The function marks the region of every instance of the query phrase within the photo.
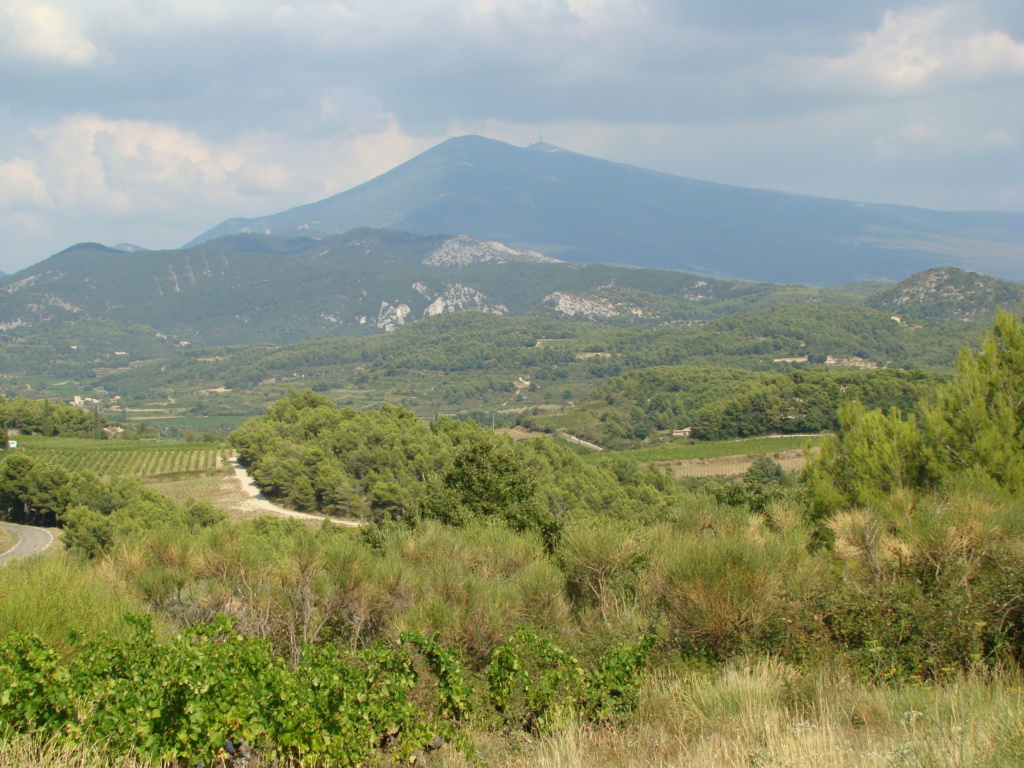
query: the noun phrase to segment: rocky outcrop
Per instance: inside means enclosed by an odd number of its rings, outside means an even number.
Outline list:
[[[690,290],[682,294],[682,298],[689,301],[706,301],[714,298],[713,290],[708,282],[701,280],[695,283]]]
[[[408,305],[400,303],[393,305],[386,301],[382,301],[380,310],[376,319],[370,321],[370,324],[387,332],[393,331],[397,327],[405,324],[406,320],[412,312],[411,308]]]
[[[504,305],[498,304],[491,305],[487,303],[487,297],[478,291],[465,285],[456,283],[446,285],[444,291],[434,299],[424,312],[424,318],[444,313],[471,310],[486,312],[502,315],[508,315],[508,310]]]
[[[534,263],[559,263],[559,260],[534,251],[519,251],[497,242],[489,241],[480,241],[465,235],[458,235],[447,240],[421,261],[426,266],[452,266],[459,267],[483,263],[529,262]]]
[[[543,305],[555,311],[568,316],[581,316],[593,319],[613,317],[620,314],[612,303],[606,299],[591,297],[573,293],[554,292],[544,298]]]
[[[967,322],[989,321],[999,306],[1018,310],[1024,295],[1024,286],[988,276],[951,267],[942,267],[921,271],[892,287],[874,294],[865,302],[870,306],[893,314],[894,319],[937,323],[954,321]]]

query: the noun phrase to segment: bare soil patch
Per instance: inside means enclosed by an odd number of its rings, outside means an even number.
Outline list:
[[[265,498],[246,472],[233,460],[214,469],[176,473],[142,478],[147,485],[172,498],[182,501],[205,501],[226,512],[232,520],[243,520],[266,515],[297,518],[313,527],[320,527],[325,516],[292,511]],[[358,521],[330,518],[334,524],[352,527],[360,525]]]
[[[753,455],[739,455],[722,457],[654,462],[654,465],[662,468],[677,478],[724,476],[738,476],[745,473],[757,457]],[[807,462],[806,451],[798,449],[772,453],[770,457],[788,473],[797,473],[802,471]]]

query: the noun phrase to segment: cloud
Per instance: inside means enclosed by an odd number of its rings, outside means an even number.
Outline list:
[[[980,22],[958,5],[947,5],[936,8],[914,8],[901,12],[888,11],[877,30],[859,36],[855,50],[843,56],[822,61],[821,73],[824,83],[847,84],[884,93],[896,94],[917,91],[940,82],[963,82],[972,83],[1004,77],[1024,78],[1024,46],[1004,31],[979,29]]]
[[[53,204],[47,193],[35,162],[25,158],[16,158],[8,162],[0,162],[0,210],[13,210],[37,207],[49,207]]]
[[[284,136],[262,132],[244,132],[226,142],[216,142],[172,124],[138,120],[109,120],[94,114],[76,114],[32,130],[35,141],[30,152],[0,164],[0,178],[8,182],[0,206],[11,208],[45,201],[66,211],[86,211],[105,216],[158,215],[187,208],[196,209],[248,207],[266,197],[278,204],[317,193],[321,189],[354,184],[366,179],[362,175],[379,173],[407,152],[414,153],[426,147],[409,140],[393,120],[386,120],[381,130],[340,142],[333,136],[316,147],[304,147]]]
[[[75,114],[54,123],[33,129],[36,145],[33,157],[20,159],[34,164],[53,204],[67,210],[88,211],[102,215],[136,213],[170,202],[179,203],[189,195],[198,195],[198,200],[209,201],[221,196],[227,171],[210,147],[196,135],[171,125],[135,120],[108,120],[94,114]]]
[[[0,5],[0,43],[8,56],[12,55],[54,61],[73,66],[82,67],[93,63],[98,57],[98,49],[83,33],[74,21],[62,10],[51,3],[27,2],[23,0],[4,0]]]
[[[274,212],[334,194],[374,177],[433,145],[437,139],[409,137],[393,117],[380,113],[373,122],[374,128],[345,138],[333,133],[313,141],[262,131],[243,132],[225,142],[214,141],[170,123],[126,119],[114,120],[83,112],[31,129],[32,141],[18,153],[0,161],[0,220],[5,226],[7,256],[0,268],[12,269],[28,263],[25,256],[12,256],[13,243],[42,239],[35,247],[49,250],[32,254],[34,261],[76,241],[91,240],[109,243],[132,240],[148,247],[176,247],[225,218]],[[40,239],[49,228],[51,235]]]
[[[546,140],[584,153],[698,178],[850,197],[946,207],[1012,207],[1022,199],[1024,116],[1024,7],[1019,0],[946,0],[934,3],[884,0],[832,3],[798,0],[360,0],[0,0],[0,219],[26,237],[36,259],[81,239],[175,246],[230,216],[258,216],[324,197],[369,179],[453,134],[480,133],[523,145],[543,133]],[[51,231],[47,244],[29,239]]]

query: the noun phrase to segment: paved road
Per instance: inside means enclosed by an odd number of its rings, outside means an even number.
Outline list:
[[[50,546],[53,542],[53,535],[45,529],[9,523],[0,523],[0,527],[17,537],[18,541],[12,548],[0,555],[0,563],[16,558],[24,557],[41,552]]]

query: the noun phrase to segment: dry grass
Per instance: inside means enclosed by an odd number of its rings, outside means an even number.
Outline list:
[[[0,554],[6,552],[16,544],[16,537],[7,531],[0,528]]]
[[[667,470],[673,477],[682,478],[725,476],[741,476],[749,469],[756,457],[750,456],[730,456],[717,458],[679,460],[652,462],[657,466]],[[787,473],[796,474],[802,471],[808,460],[803,451],[793,450],[773,459]]]
[[[0,742],[0,765],[11,768],[53,768],[58,765],[67,768],[149,768],[155,763],[133,758],[110,758],[101,747],[72,746],[56,742],[42,743],[31,737],[22,736]]]
[[[733,667],[717,673],[654,675],[646,681],[635,725],[627,729],[599,729],[576,726],[535,741],[521,739],[514,743],[493,736],[476,739],[479,756],[494,768],[729,768],[773,767],[784,768],[991,768],[1024,764],[1024,703],[1019,676],[1009,674],[990,679],[969,677],[945,686],[889,688],[858,684],[836,674],[799,672],[772,661],[760,661],[748,667]],[[460,768],[476,764],[455,752],[445,753],[440,763],[446,768]]]
[[[250,497],[240,486],[231,467],[227,465],[214,469],[197,470],[142,477],[145,484],[167,496],[180,501],[205,501],[226,512],[232,520],[248,519],[265,513],[253,510]]]

